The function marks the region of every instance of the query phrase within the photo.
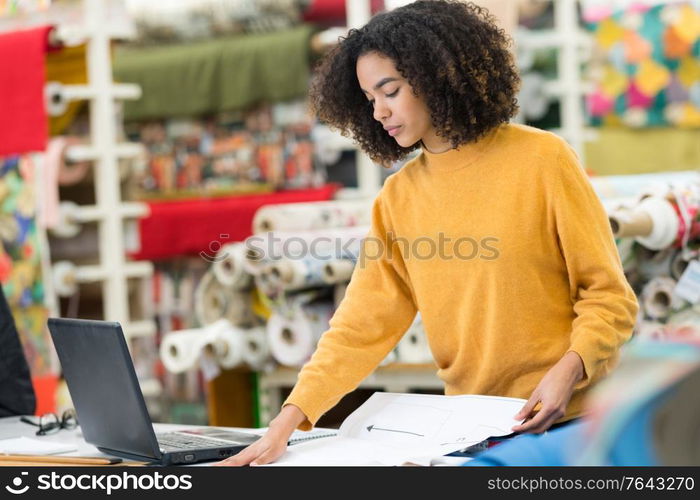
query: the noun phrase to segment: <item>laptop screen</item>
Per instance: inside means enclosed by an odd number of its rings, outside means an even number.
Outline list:
[[[85,440],[99,447],[151,458],[160,458],[161,454],[121,327],[118,323],[86,320],[49,318],[48,325]]]

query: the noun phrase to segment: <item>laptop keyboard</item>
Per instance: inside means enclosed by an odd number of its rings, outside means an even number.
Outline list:
[[[192,436],[174,433],[156,435],[157,437],[158,443],[163,447],[175,449],[196,449],[218,447],[226,446],[226,443],[206,438],[196,436]]]

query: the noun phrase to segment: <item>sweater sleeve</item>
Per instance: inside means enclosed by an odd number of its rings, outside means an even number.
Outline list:
[[[330,322],[330,328],[322,336],[312,357],[301,370],[294,388],[283,405],[292,404],[300,408],[307,418],[299,427],[302,431],[311,429],[322,415],[336,404],[343,396],[356,388],[361,381],[369,375],[395,346],[413,321],[417,311],[406,269],[397,245],[392,242],[392,229],[380,194],[373,204],[371,228],[363,243],[359,258],[344,297]]]
[[[606,212],[572,149],[562,141],[550,195],[561,252],[566,264],[575,318],[572,324],[569,350],[577,353],[583,361],[585,372],[584,378],[576,387],[581,388],[605,375],[610,361],[616,357],[619,349],[631,336],[638,310],[637,299],[625,276]]]

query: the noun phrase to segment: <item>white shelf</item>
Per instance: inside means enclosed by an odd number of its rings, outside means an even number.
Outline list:
[[[154,323],[148,319],[144,321],[140,321],[130,322],[122,325],[122,330],[127,338],[133,338],[154,337],[156,333],[156,328]]]
[[[88,145],[77,145],[67,148],[66,157],[71,161],[75,162],[90,161],[94,161],[104,156],[107,152],[100,149],[94,146]],[[144,151],[143,145],[136,143],[119,143],[111,146],[117,159],[131,159],[143,155]]]
[[[96,98],[98,91],[96,87],[88,85],[66,85],[57,83],[51,87],[54,96],[66,101],[90,100]],[[140,98],[142,94],[140,86],[135,84],[116,84],[110,89],[109,94],[113,99],[124,100],[135,100]]]
[[[73,213],[69,214],[71,222],[84,223],[99,221],[103,219],[108,215],[108,211],[98,206],[92,205],[87,206],[78,206]],[[116,211],[120,218],[140,218],[146,216],[150,212],[147,204],[136,202],[123,202]]]
[[[86,44],[87,83],[83,85],[65,85],[52,81],[46,90],[49,100],[55,104],[64,101],[88,100],[89,106],[89,144],[68,147],[65,152],[66,159],[75,162],[93,161],[95,204],[87,206],[64,204],[66,222],[74,225],[94,222],[98,223],[99,264],[83,265],[67,262],[55,263],[54,281],[63,287],[61,293],[70,294],[78,283],[101,282],[103,299],[103,319],[120,322],[127,338],[151,336],[157,332],[153,320],[132,318],[130,313],[128,279],[149,279],[153,272],[152,262],[128,261],[125,252],[124,221],[147,215],[147,204],[121,201],[120,160],[137,158],[144,155],[145,149],[140,143],[118,142],[119,129],[116,100],[137,99],[142,95],[139,85],[113,82],[111,40],[134,37],[133,29],[117,28],[110,23],[107,1],[99,0],[83,0],[84,26],[61,25],[54,32],[53,39],[68,45]]]

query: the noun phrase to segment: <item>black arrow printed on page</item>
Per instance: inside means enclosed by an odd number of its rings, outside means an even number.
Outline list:
[[[424,435],[411,432],[407,431],[404,431],[389,429],[380,428],[373,425],[371,425],[367,427],[368,432],[371,432],[374,428],[374,430],[378,430],[390,432],[402,433],[415,435],[420,437],[424,437]]]

